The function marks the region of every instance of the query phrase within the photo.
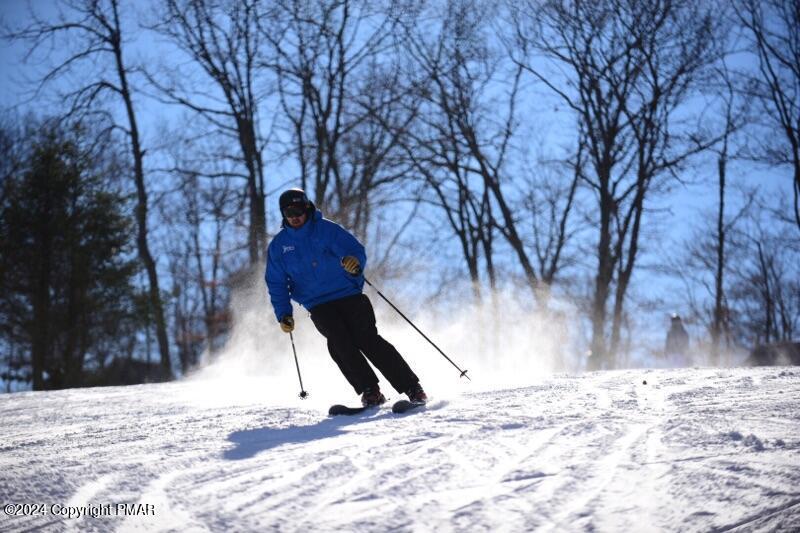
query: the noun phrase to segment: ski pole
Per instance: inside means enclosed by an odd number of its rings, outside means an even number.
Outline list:
[[[467,370],[462,370],[429,338],[407,317],[364,276],[364,281],[377,292],[378,295],[382,298],[403,318],[449,362],[460,372],[460,377],[465,377],[471,381],[471,379],[467,374]]]
[[[298,377],[300,383],[301,391],[299,396],[302,400],[308,397],[308,393],[304,390],[297,354],[293,337],[291,330],[289,333],[294,355],[294,357],[297,369]]]

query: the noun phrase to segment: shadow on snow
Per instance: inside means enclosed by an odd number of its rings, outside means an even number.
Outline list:
[[[364,413],[360,415],[330,417],[322,420],[316,424],[304,426],[292,426],[281,428],[266,427],[231,432],[227,440],[236,446],[225,451],[223,457],[228,460],[239,460],[251,458],[261,452],[280,446],[288,444],[299,444],[339,436],[347,433],[344,427],[390,417],[392,413],[386,413],[374,416],[370,413]]]

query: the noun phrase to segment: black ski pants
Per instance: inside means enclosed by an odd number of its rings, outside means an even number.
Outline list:
[[[312,321],[319,332],[326,337],[329,353],[358,395],[368,388],[378,385],[378,378],[368,363],[367,359],[381,372],[398,393],[405,393],[419,380],[393,345],[380,336],[377,331],[374,311],[368,298],[364,293],[328,302],[316,306],[310,311]]]

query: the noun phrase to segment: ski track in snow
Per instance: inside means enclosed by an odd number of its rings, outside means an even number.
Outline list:
[[[534,386],[433,400],[424,411],[394,416],[389,407],[354,417],[330,417],[299,402],[296,408],[251,405],[200,407],[188,400],[197,382],[0,396],[0,496],[3,503],[79,506],[122,503],[154,505],[156,516],[111,516],[72,518],[53,516],[0,516],[1,531],[472,531],[800,531],[800,369],[791,368],[634,370],[554,376]]]

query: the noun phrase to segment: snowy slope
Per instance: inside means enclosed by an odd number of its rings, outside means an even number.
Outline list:
[[[331,397],[308,403],[290,398],[284,406],[267,405],[254,397],[225,401],[208,381],[0,396],[0,498],[3,504],[45,504],[44,515],[0,517],[0,531],[20,531],[43,527],[47,531],[659,531],[800,531],[800,368],[759,369],[640,370],[553,376],[527,387],[496,391],[455,393],[434,399],[426,412],[397,416],[385,409],[368,416],[329,418],[323,412]],[[109,516],[66,518],[52,513],[88,510],[121,503],[152,505],[155,516]]]

